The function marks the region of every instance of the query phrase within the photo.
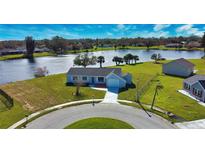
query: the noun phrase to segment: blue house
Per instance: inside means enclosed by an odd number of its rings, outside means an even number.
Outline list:
[[[70,84],[74,84],[79,83],[94,86],[98,86],[110,88],[118,88],[118,89],[131,85],[132,81],[132,77],[130,73],[123,75],[122,74],[121,68],[83,68],[71,67],[67,74],[67,83]]]

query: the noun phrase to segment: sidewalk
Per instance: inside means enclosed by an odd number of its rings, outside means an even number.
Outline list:
[[[197,120],[188,122],[176,123],[174,124],[177,126],[182,129],[204,129],[205,127],[205,119],[200,119],[202,120]]]

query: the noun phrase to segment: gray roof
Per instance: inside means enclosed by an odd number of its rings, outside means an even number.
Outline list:
[[[89,76],[106,76],[112,72],[115,73],[115,74],[120,76],[121,74],[121,68],[81,68],[73,67],[69,69],[68,74],[69,75],[80,75],[84,76],[82,75]]]
[[[205,88],[205,75],[195,75],[193,76],[188,78],[183,81],[190,84],[193,84],[198,81],[199,81],[201,85]]]
[[[195,66],[194,64],[183,58],[179,58],[181,59],[177,59],[172,61],[168,63],[165,64],[178,63],[176,64],[181,65],[187,67],[191,67],[191,68]]]
[[[205,89],[205,80],[200,80],[199,83],[201,84],[204,89]]]

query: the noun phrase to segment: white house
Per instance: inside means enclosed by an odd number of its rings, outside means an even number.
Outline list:
[[[131,84],[132,80],[132,77],[130,73],[123,75],[122,74],[121,68],[83,68],[71,67],[67,74],[67,84],[72,84],[79,83],[88,85],[99,86],[110,88],[117,88],[119,89]]]
[[[195,65],[187,60],[183,58],[179,58],[181,59],[174,60],[168,63],[162,65],[162,72],[165,74],[172,75],[176,76],[187,77],[193,74],[194,70],[194,67]]]

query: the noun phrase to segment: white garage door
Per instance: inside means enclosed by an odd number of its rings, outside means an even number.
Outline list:
[[[108,79],[107,82],[107,87],[118,87],[119,89],[119,80],[115,79]]]

